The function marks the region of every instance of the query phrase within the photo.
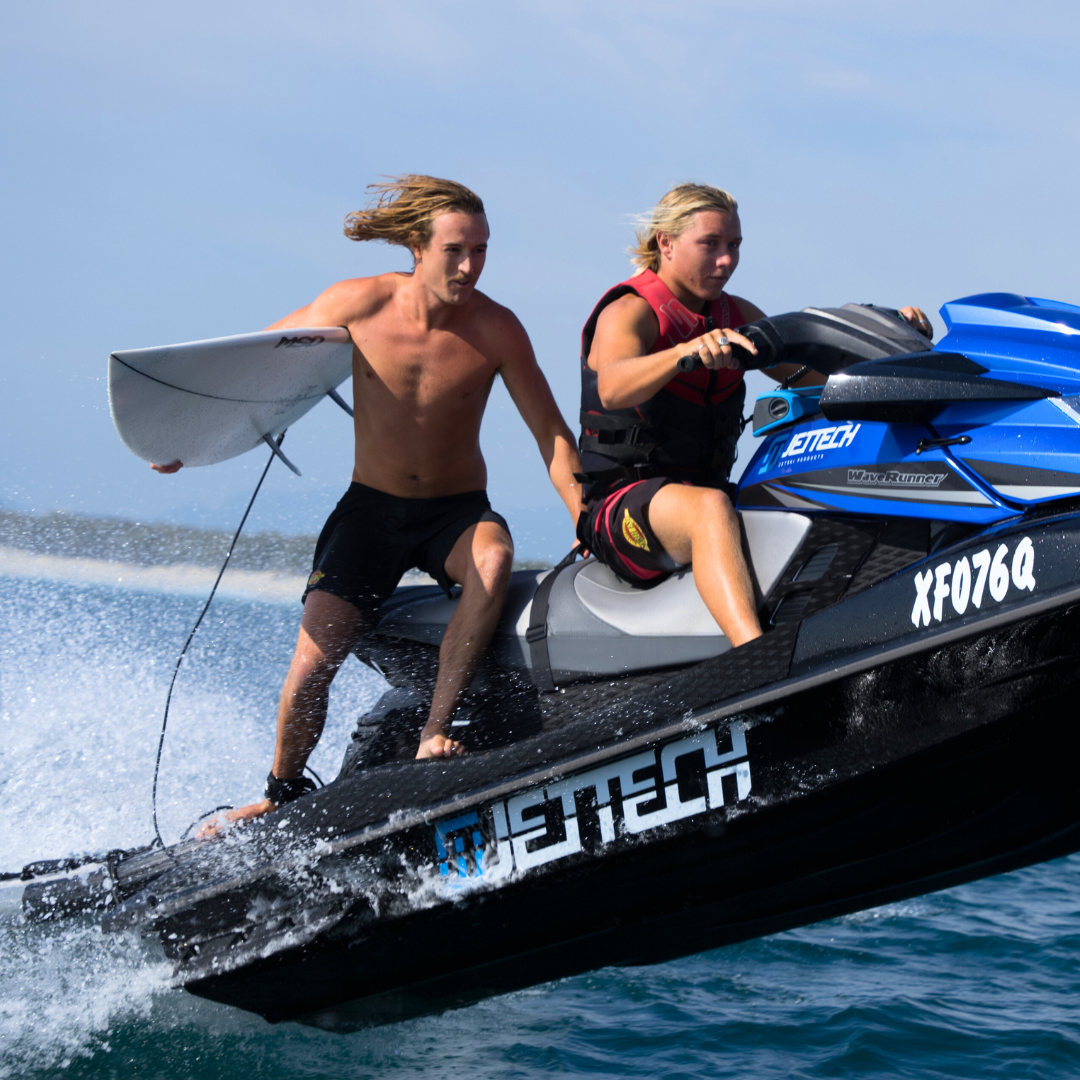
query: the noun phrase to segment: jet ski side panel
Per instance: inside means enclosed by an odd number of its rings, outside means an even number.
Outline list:
[[[805,512],[830,511],[856,515],[893,515],[985,525],[1017,516],[1017,510],[1000,499],[978,476],[958,467],[947,448],[931,445],[937,434],[925,424],[888,424],[865,420],[834,423],[820,417],[767,438],[740,479],[737,499],[740,510],[755,508],[795,509]]]
[[[1026,505],[1080,495],[1080,397],[1073,396],[1026,403],[1013,403],[992,409],[952,406],[944,410],[935,421],[935,429],[944,438],[968,440],[950,447],[951,454],[1003,500]]]
[[[913,643],[925,648],[928,640],[940,633],[960,634],[995,621],[1008,621],[1017,609],[1033,614],[1071,600],[1080,585],[1080,522],[1074,514],[1060,519],[1004,527],[934,553],[922,561],[835,606],[808,617],[801,626],[793,655],[791,673],[796,676],[842,657],[848,662],[860,657],[871,658]]]

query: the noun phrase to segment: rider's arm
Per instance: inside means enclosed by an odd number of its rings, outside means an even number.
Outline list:
[[[499,369],[510,396],[536,441],[553,485],[565,504],[575,524],[582,509],[581,489],[574,476],[581,468],[575,439],[560,413],[547,381],[537,362],[527,333],[515,316],[506,309],[500,330],[500,355],[504,358]]]
[[[756,348],[748,339],[729,328],[716,329],[679,346],[654,353],[648,351],[655,345],[659,332],[656,318],[647,302],[640,297],[628,294],[611,303],[600,315],[588,360],[589,366],[598,372],[598,390],[601,401],[606,408],[626,408],[640,404],[653,396],[676,374],[679,359],[696,352],[707,368],[739,368],[729,344],[719,344],[722,336],[756,354]]]
[[[268,331],[302,327],[347,326],[356,318],[362,316],[364,309],[371,303],[374,279],[362,278],[342,281],[331,286],[313,301],[282,319],[266,327]]]

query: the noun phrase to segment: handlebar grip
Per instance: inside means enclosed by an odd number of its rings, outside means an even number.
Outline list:
[[[757,357],[741,346],[733,342],[729,342],[733,357],[739,362],[741,368],[745,370],[756,366]],[[689,372],[703,366],[699,353],[695,352],[680,358],[677,363],[677,370],[681,372]]]

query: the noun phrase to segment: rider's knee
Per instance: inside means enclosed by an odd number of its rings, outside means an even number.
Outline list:
[[[727,520],[734,516],[734,509],[730,500],[726,493],[721,490],[712,488],[699,488],[699,511],[704,514]]]
[[[479,547],[475,552],[475,565],[477,575],[486,592],[502,595],[508,585],[512,571],[514,552],[512,541],[507,536],[493,539]]]
[[[332,682],[347,655],[347,650],[337,649],[325,651],[309,640],[298,643],[290,669],[290,681],[297,687],[312,690],[327,686]]]

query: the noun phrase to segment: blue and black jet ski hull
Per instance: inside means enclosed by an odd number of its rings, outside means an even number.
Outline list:
[[[259,1013],[271,1021],[300,1018],[334,1028],[399,1020],[607,965],[655,963],[999,873],[1080,850],[1080,793],[1075,782],[1073,712],[1078,685],[1073,647],[1080,625],[1080,608],[1073,607],[918,656],[918,682],[925,686],[978,672],[944,700],[913,693],[909,661],[900,660],[866,673],[795,690],[761,708],[739,708],[753,795],[739,800],[736,778],[727,808],[713,807],[666,826],[662,837],[625,837],[604,849],[598,809],[579,797],[575,815],[581,848],[491,894],[481,891],[386,923],[363,904],[312,941],[219,974],[209,964],[183,984],[193,993]],[[469,875],[494,826],[491,797],[471,810],[453,804],[433,809],[433,820],[370,845],[383,856],[435,848],[438,828],[471,841],[457,860]],[[542,824],[566,843],[568,818],[547,801]],[[681,784],[683,802],[707,797],[707,785],[688,768]],[[1013,650],[1025,669],[1006,672],[988,659]],[[700,732],[730,746],[730,724],[720,720]],[[657,757],[687,737],[681,732],[644,750]],[[891,683],[895,698],[887,718],[880,712],[881,683]]]
[[[429,767],[392,763],[359,772],[283,810],[272,829],[245,843],[242,869],[221,850],[199,852],[106,917],[111,926],[139,924],[159,935],[185,989],[278,1020],[301,1018],[334,1028],[399,1019],[601,966],[659,961],[963,882],[1080,850],[1080,790],[1072,777],[1073,711],[1080,680],[1075,648],[1080,630],[1080,511],[1027,522],[939,551],[911,570],[815,611],[858,555],[859,523],[823,522],[819,537],[850,550],[801,621],[780,625],[761,641],[637,689],[632,710],[594,696],[591,732],[553,715],[546,731],[487,753]],[[919,581],[1005,546],[1006,591],[960,613]],[[559,693],[571,713],[583,707],[589,687]]]
[[[424,585],[400,589],[358,652],[396,687],[385,706],[362,720],[338,780],[224,841],[114,854],[78,877],[30,883],[23,906],[35,919],[97,907],[108,929],[135,927],[158,939],[175,966],[176,986],[265,1016],[342,1028],[417,1015],[605,965],[656,962],[949,886],[1080,850],[1080,787],[1073,778],[1074,712],[1080,681],[1080,327],[1080,309],[996,293],[946,306],[951,333],[935,349],[876,309],[809,309],[757,327],[763,344],[832,372],[825,389],[759,401],[763,440],[737,491],[765,635],[732,651],[702,608],[687,574],[639,594],[590,561],[546,575],[517,573],[491,657],[470,698],[466,757],[417,765],[411,759],[451,602]]]

